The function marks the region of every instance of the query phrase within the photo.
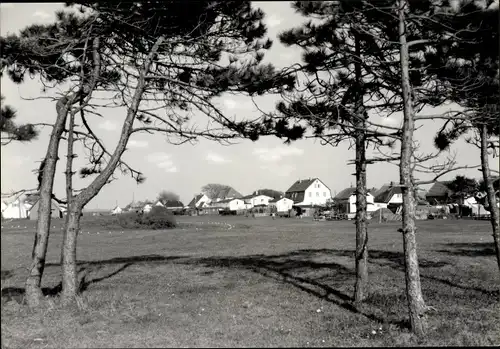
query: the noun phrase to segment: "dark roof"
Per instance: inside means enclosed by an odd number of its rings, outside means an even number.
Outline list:
[[[175,200],[167,200],[163,205],[168,208],[169,207],[184,207],[183,203],[181,201]]]
[[[435,182],[431,188],[429,190],[426,195],[426,199],[428,197],[444,197],[448,195],[452,194],[452,192],[449,188],[448,185],[452,182],[450,181],[442,181],[440,182]]]
[[[212,199],[224,199],[222,200],[229,198],[242,198],[242,195],[231,187],[220,190],[219,193]]]
[[[309,179],[300,180],[302,179],[300,179],[295,182],[286,192],[303,192],[315,181],[320,179],[317,178],[313,178]]]
[[[199,195],[195,195],[193,199],[191,200],[187,206],[192,208],[196,207],[196,203],[202,198],[204,194],[197,194]]]
[[[402,192],[401,187],[396,186],[384,185],[382,188],[377,191],[374,200],[375,202],[384,203],[388,203],[394,194],[401,194]]]
[[[285,197],[292,200],[295,203],[299,203],[304,201],[305,196],[305,192],[303,191],[301,192],[287,192],[285,193]],[[295,197],[291,196],[295,194]]]
[[[356,193],[356,188],[354,187],[350,187],[343,190],[334,197],[334,199],[340,200],[344,200],[349,198],[352,195]]]
[[[271,200],[269,200],[269,203],[275,203],[281,200],[287,198],[285,199],[290,199],[286,197],[282,197],[280,198],[275,198]]]

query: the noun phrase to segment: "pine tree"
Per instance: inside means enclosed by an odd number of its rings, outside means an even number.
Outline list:
[[[481,167],[485,189],[491,214],[490,218],[496,250],[497,262],[500,272],[500,215],[497,209],[496,197],[489,164],[488,153],[491,149],[495,154],[499,148],[498,136],[500,132],[498,118],[500,106],[499,66],[498,7],[492,0],[484,3],[475,2],[459,1],[451,14],[441,15],[438,19],[439,29],[446,25],[448,34],[453,36],[455,40],[452,44],[445,42],[426,54],[426,63],[429,67],[429,71],[447,88],[441,92],[450,100],[462,106],[464,110],[459,114],[452,115],[445,123],[435,137],[435,144],[438,149],[446,149],[455,141],[471,130],[475,133],[468,141],[480,148]],[[428,30],[437,30],[431,26]]]
[[[0,118],[0,132],[5,135],[0,139],[2,140],[1,144],[5,145],[13,141],[18,141],[25,142],[34,140],[39,135],[33,124],[17,125],[14,121],[17,114],[16,110],[10,106],[4,104],[4,97],[2,94],[0,101],[1,101]]]
[[[92,183],[75,195],[69,177],[67,181],[68,210],[63,245],[63,298],[66,303],[72,303],[78,290],[76,267],[76,242],[82,209],[112,177],[118,166],[141,182],[144,178],[139,171],[135,171],[120,160],[131,134],[138,132],[157,132],[165,134],[171,143],[181,143],[203,137],[221,142],[252,133],[253,126],[251,122],[228,119],[211,100],[225,92],[240,93],[253,95],[279,91],[293,87],[294,81],[289,77],[278,75],[271,64],[261,64],[263,52],[271,46],[271,41],[265,38],[266,29],[262,22],[264,15],[262,11],[252,9],[250,2],[205,1],[186,4],[181,2],[126,3],[82,3],[82,14],[76,15],[63,11],[58,13],[55,24],[30,26],[17,35],[2,38],[2,59],[11,79],[21,83],[27,73],[36,74],[42,83],[50,81],[59,86],[70,83],[67,93],[56,101],[57,115],[48,148],[41,186],[41,201],[34,258],[26,285],[27,298],[30,305],[36,306],[41,296],[40,286],[50,227],[50,201],[60,139],[64,132],[77,136],[68,142],[66,175],[73,176],[71,160],[74,156],[71,142],[80,141],[91,143],[90,166],[80,171],[83,176],[96,176]],[[124,106],[127,111],[119,141],[114,151],[108,151],[95,134],[86,115],[95,111],[92,107],[105,108],[105,104]],[[208,129],[194,129],[189,121],[194,110],[207,118]],[[95,92],[108,92],[106,103],[100,103],[92,97]],[[159,109],[169,110],[166,116],[156,113]],[[158,108],[145,106],[152,101],[157,102]],[[84,129],[76,129],[75,117]]]

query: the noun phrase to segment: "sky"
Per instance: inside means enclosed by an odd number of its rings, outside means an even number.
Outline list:
[[[86,206],[90,209],[110,209],[117,205],[122,207],[134,200],[154,200],[160,191],[167,190],[177,193],[186,205],[207,183],[218,183],[230,185],[244,196],[262,187],[285,191],[298,179],[313,178],[317,177],[329,187],[333,196],[345,188],[355,184],[354,166],[347,163],[354,158],[354,150],[347,141],[336,147],[322,145],[319,141],[309,139],[296,141],[289,145],[274,136],[262,137],[257,141],[239,140],[237,144],[227,146],[203,139],[194,144],[171,145],[161,135],[133,134],[123,159],[133,167],[140,170],[147,180],[139,185],[130,177],[116,172],[117,179],[104,187],[98,195]],[[23,189],[36,188],[37,178],[33,170],[37,169],[46,152],[50,133],[49,128],[43,128],[37,140],[29,143],[12,143],[1,147],[1,193],[7,193]],[[17,123],[40,122],[53,123],[55,116],[55,103],[47,99],[33,99],[44,95],[37,80],[27,81],[21,85],[15,85],[5,75],[1,80],[1,92],[6,98],[5,102],[17,110]],[[273,46],[266,54],[264,61],[273,63],[278,67],[285,67],[301,60],[301,51],[296,48],[286,48],[277,41],[278,33],[301,24],[305,19],[295,13],[288,2],[254,2],[254,6],[259,7],[266,13],[265,23],[268,27],[268,36],[274,40]],[[49,23],[55,19],[55,11],[64,7],[59,3],[1,3],[0,8],[0,32],[2,36],[17,32],[26,26],[35,23]],[[116,145],[124,117],[120,110],[108,110],[102,119],[95,115],[91,120],[98,134],[111,149]],[[399,181],[398,167],[387,162],[368,166],[367,179],[368,187],[379,187],[386,183]],[[259,112],[250,99],[242,96],[224,96],[216,102],[230,116],[246,115],[258,116]],[[452,146],[448,155],[456,154],[459,165],[479,166],[479,149],[461,140]],[[420,143],[422,152],[431,152],[433,135],[441,123],[436,121],[419,122],[414,138]],[[54,188],[56,195],[64,198],[65,188],[64,168],[65,164],[65,142],[61,142],[60,153]],[[260,110],[272,111],[279,97],[270,95],[255,99]],[[479,178],[481,174],[477,169],[467,169],[445,175],[441,179],[451,179],[458,174]],[[402,116],[397,114],[390,117],[379,115],[375,119],[386,125],[398,125]],[[423,110],[422,114],[436,114],[455,107],[451,106]],[[491,168],[498,170],[499,165],[498,158],[490,157]],[[87,185],[90,181],[76,178],[77,189]],[[77,166],[84,163],[82,148],[77,149],[80,155],[76,162]],[[419,180],[431,179],[431,175],[418,175]]]

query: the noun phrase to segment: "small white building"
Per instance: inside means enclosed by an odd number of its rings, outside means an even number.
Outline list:
[[[242,198],[244,200],[247,209],[252,208],[256,206],[267,206],[272,199],[274,198],[266,195],[262,195],[257,193],[258,194],[254,194],[248,195]]]
[[[231,211],[242,210],[244,210],[246,207],[244,200],[234,198],[236,199],[232,199],[222,200],[218,202],[217,201],[217,206],[223,209],[227,209]]]
[[[111,212],[112,216],[113,215],[121,214],[123,210],[118,206],[116,206]]]
[[[270,201],[269,200],[269,205],[272,206],[276,207],[276,209],[278,213],[283,212],[289,212],[292,208],[294,204],[293,200],[289,199],[285,197],[283,197],[279,199],[274,199]]]
[[[28,211],[24,202],[25,198],[25,193],[20,194],[6,199],[2,199],[2,211],[1,211],[3,218],[8,219],[23,219],[28,217]]]
[[[164,205],[159,201],[157,201],[154,206],[159,206],[164,207]]]
[[[403,200],[402,195],[401,187],[397,186],[392,186],[392,184],[388,184],[390,185],[385,185],[375,192],[374,197],[374,203],[377,208],[387,208],[388,204],[397,205],[402,205]]]
[[[152,209],[153,205],[148,203],[148,204],[145,205],[142,209],[143,212],[145,213],[149,213]]]
[[[342,204],[346,213],[356,213],[357,209],[356,202],[357,202],[356,187],[351,187],[343,190],[335,196],[335,200]],[[380,206],[374,204],[374,197],[372,193],[368,192],[366,196],[367,206],[367,211],[370,212],[376,211]]]

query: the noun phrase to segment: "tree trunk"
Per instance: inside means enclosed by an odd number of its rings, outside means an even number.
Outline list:
[[[69,304],[73,301],[78,292],[77,270],[76,259],[77,236],[80,228],[80,215],[83,210],[73,205],[68,210],[68,216],[67,223],[63,238],[62,255],[62,300],[63,304]]]
[[[368,244],[367,221],[366,180],[366,170],[365,137],[364,132],[360,132],[356,139],[356,226],[356,279],[354,295],[354,303],[361,303],[366,297],[366,292],[368,280]]]
[[[481,145],[480,149],[481,155],[481,163],[483,178],[486,188],[488,204],[490,208],[490,221],[492,226],[494,242],[498,266],[500,272],[500,245],[499,212],[497,205],[494,189],[489,167],[489,162],[487,149],[488,143],[488,138],[487,125],[482,125],[480,128],[480,135]]]
[[[407,0],[399,0],[399,17],[400,54],[401,76],[401,80],[404,108],[404,113],[403,130],[401,144],[400,183],[402,187],[403,201],[402,229],[404,246],[406,290],[409,311],[410,323],[412,331],[418,336],[424,336],[426,332],[425,305],[422,294],[420,280],[415,231],[415,201],[412,180],[412,167],[414,120],[410,81],[409,76],[409,59],[408,46],[406,40],[406,33],[405,10],[407,6]]]
[[[366,156],[365,152],[366,142],[366,135],[365,133],[366,125],[363,107],[363,98],[362,89],[360,41],[357,35],[355,37],[355,71],[357,87],[357,92],[355,104],[356,130],[356,206],[356,250],[355,254],[356,274],[356,278],[354,294],[354,300],[355,304],[361,303],[366,297],[366,291],[368,280],[368,246],[367,221],[366,182]]]
[[[64,305],[68,305],[75,301],[78,291],[76,258],[77,236],[80,225],[80,218],[82,211],[86,204],[96,196],[109,179],[115,170],[125,149],[132,130],[134,121],[144,92],[146,87],[146,76],[149,72],[154,57],[164,39],[160,37],[153,46],[140,73],[135,92],[124,122],[118,144],[110,158],[107,165],[91,184],[85,188],[76,196],[71,198],[72,203],[68,209],[68,222],[64,233],[62,270],[63,274],[63,291],[62,296]]]
[[[37,307],[43,295],[41,288],[41,281],[43,274],[50,230],[51,218],[51,204],[54,178],[58,156],[58,151],[60,139],[63,132],[67,116],[69,103],[67,97],[63,97],[56,103],[57,118],[52,131],[46,155],[45,160],[40,188],[39,199],[38,219],[36,229],[35,241],[32,256],[32,262],[29,269],[29,273],[25,285],[25,295],[27,303],[29,307]]]

